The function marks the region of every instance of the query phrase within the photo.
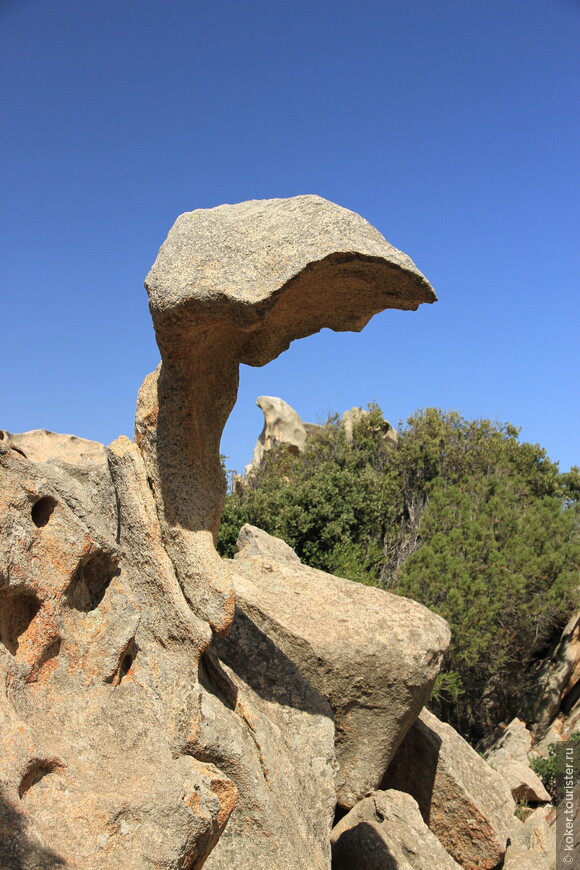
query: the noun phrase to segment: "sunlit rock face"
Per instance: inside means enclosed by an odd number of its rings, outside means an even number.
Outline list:
[[[418,603],[382,590],[345,580],[308,567],[280,552],[281,541],[262,532],[258,535],[245,525],[240,534],[240,550],[234,564],[237,608],[278,646],[328,701],[334,713],[336,732],[337,773],[336,780],[337,802],[350,809],[370,791],[378,787],[396,750],[428,699],[450,639],[449,627],[444,620]],[[222,644],[225,655],[234,655],[229,640]]]
[[[500,863],[505,853],[515,806],[509,785],[503,777],[489,766],[484,760],[451,726],[440,721],[427,710],[423,710],[405,737],[384,778],[383,787],[407,792],[415,798],[425,821],[452,857],[466,870],[492,870]]]
[[[258,469],[266,452],[278,447],[282,447],[294,455],[301,453],[305,448],[307,436],[307,425],[312,430],[313,424],[304,424],[298,413],[290,405],[280,398],[269,396],[259,396],[256,401],[256,405],[262,410],[264,417],[264,424],[255,446],[250,464],[245,467],[246,476],[251,477]]]
[[[192,756],[188,743],[200,722],[201,688],[198,681],[199,659],[212,633],[187,607],[162,544],[157,519],[140,454],[128,439],[121,439],[110,447],[110,463],[101,464],[101,489],[115,493],[114,516],[100,509],[89,488],[61,467],[33,462],[0,442],[0,510],[3,533],[0,569],[0,613],[2,689],[0,700],[0,845],[0,866],[8,868],[68,867],[91,868],[198,867],[223,830],[236,798],[236,785],[215,766]]]
[[[306,661],[248,606],[235,608],[236,562],[221,562],[213,545],[225,493],[219,458],[219,437],[236,397],[239,364],[263,365],[297,339],[325,327],[360,330],[379,309],[413,309],[436,298],[427,281],[406,256],[392,247],[361,217],[315,196],[250,203],[182,214],[171,231],[146,281],[162,363],[145,381],[138,399],[135,443],[122,437],[108,447],[52,433],[0,434],[0,675],[0,866],[13,870],[66,867],[82,870],[198,870],[202,868],[329,868],[332,819],[345,768],[336,757],[339,703]],[[435,648],[413,666],[421,689],[409,706],[400,675],[392,681],[392,703],[407,705],[392,746],[402,738],[436,670],[445,632],[442,627]],[[397,623],[397,644],[405,662],[414,662],[417,622],[405,623],[403,608]],[[371,614],[386,608],[387,594],[372,591],[358,603]],[[389,704],[369,677],[364,702],[381,709]],[[328,608],[318,633],[328,632],[327,647],[332,647],[333,615]],[[290,561],[272,562],[271,577],[282,583]],[[364,660],[367,642],[360,614],[357,639]],[[311,612],[317,603],[307,582],[301,592]],[[373,782],[388,753],[373,766]],[[339,686],[341,659],[332,662]],[[248,573],[240,561],[240,589]]]

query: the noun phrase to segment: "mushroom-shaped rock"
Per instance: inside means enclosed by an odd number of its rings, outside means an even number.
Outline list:
[[[165,541],[183,590],[193,609],[219,633],[227,630],[233,616],[233,596],[228,569],[221,564],[212,546],[226,493],[219,453],[220,434],[236,399],[239,363],[262,366],[287,348],[292,341],[326,328],[360,331],[375,312],[388,308],[412,310],[437,298],[428,282],[407,256],[393,247],[363,217],[314,195],[245,203],[185,213],[178,218],[145,281],[162,361],[161,367],[143,383],[137,410],[136,438],[145,456],[150,483],[155,493]]]

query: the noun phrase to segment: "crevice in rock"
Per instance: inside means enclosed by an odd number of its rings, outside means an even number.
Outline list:
[[[221,666],[221,662],[213,649],[209,646],[200,659],[198,674],[200,684],[207,691],[211,693],[226,706],[240,716],[247,728],[256,748],[260,765],[265,781],[270,786],[269,773],[261,747],[254,726],[239,697],[237,687]]]
[[[90,612],[99,606],[113,577],[118,576],[119,572],[117,559],[111,552],[100,550],[92,553],[80,563],[69,585],[66,595],[67,601],[72,608],[84,612]]]
[[[110,683],[115,686],[119,685],[122,681],[129,673],[136,659],[139,649],[134,638],[132,637],[119,656],[118,665],[113,674],[106,678],[105,682]]]
[[[31,517],[35,525],[39,528],[41,528],[47,525],[58,503],[52,496],[45,496],[36,501],[31,510]]]
[[[232,710],[236,709],[238,697],[238,691],[236,686],[224,670],[215,651],[209,647],[203,654],[200,659],[198,672],[200,685],[209,692],[219,699],[225,706]]]
[[[560,713],[568,714],[574,706],[580,697],[580,681],[578,681],[573,686],[565,695],[560,704]]]
[[[21,589],[0,592],[0,641],[12,655],[16,656],[19,645],[19,639],[26,631],[40,609],[40,600],[31,590]]]
[[[121,517],[122,511],[121,502],[117,488],[115,484],[113,484],[113,490],[115,499],[116,517],[116,521],[115,540],[117,544],[120,544],[121,539],[122,521]],[[114,478],[110,466],[110,459],[109,461],[109,474],[114,482]]]
[[[39,759],[35,758],[30,761],[27,766],[26,771],[22,779],[18,790],[20,799],[34,786],[40,782],[44,777],[52,773],[62,770],[63,763],[55,759]]]

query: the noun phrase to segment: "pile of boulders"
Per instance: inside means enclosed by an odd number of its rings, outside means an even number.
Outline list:
[[[146,281],[162,363],[145,381],[138,398],[135,441],[120,437],[108,447],[47,432],[0,434],[0,862],[1,870],[201,870],[262,870],[352,868],[486,868],[531,866],[549,840],[542,809],[514,827],[514,788],[539,788],[520,774],[521,754],[507,738],[495,751],[494,768],[425,708],[450,637],[447,623],[417,603],[310,569],[282,542],[248,526],[241,531],[237,558],[222,561],[213,548],[225,492],[219,452],[220,434],[235,400],[240,362],[262,366],[296,339],[326,327],[360,330],[375,312],[390,307],[412,310],[436,297],[416,266],[359,216],[314,196],[230,205],[180,216]]]

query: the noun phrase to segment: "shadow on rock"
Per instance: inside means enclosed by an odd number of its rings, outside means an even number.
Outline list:
[[[365,822],[361,822],[354,828],[344,832],[332,848],[332,870],[376,870],[398,870],[400,863],[386,844],[384,839],[372,824]]]
[[[51,850],[44,846],[29,833],[27,819],[6,796],[0,788],[0,870],[53,870],[67,866],[66,860]]]
[[[241,609],[237,608],[231,631],[227,638],[215,640],[215,650],[219,656],[236,674],[245,683],[262,698],[271,703],[280,704],[315,715],[324,715],[333,720],[333,713],[326,699],[310,684],[292,661],[254,623]]]
[[[381,789],[394,789],[411,794],[417,802],[426,825],[430,823],[433,794],[439,761],[442,740],[440,736],[419,719],[411,728],[404,739],[388,769],[381,785]]]

